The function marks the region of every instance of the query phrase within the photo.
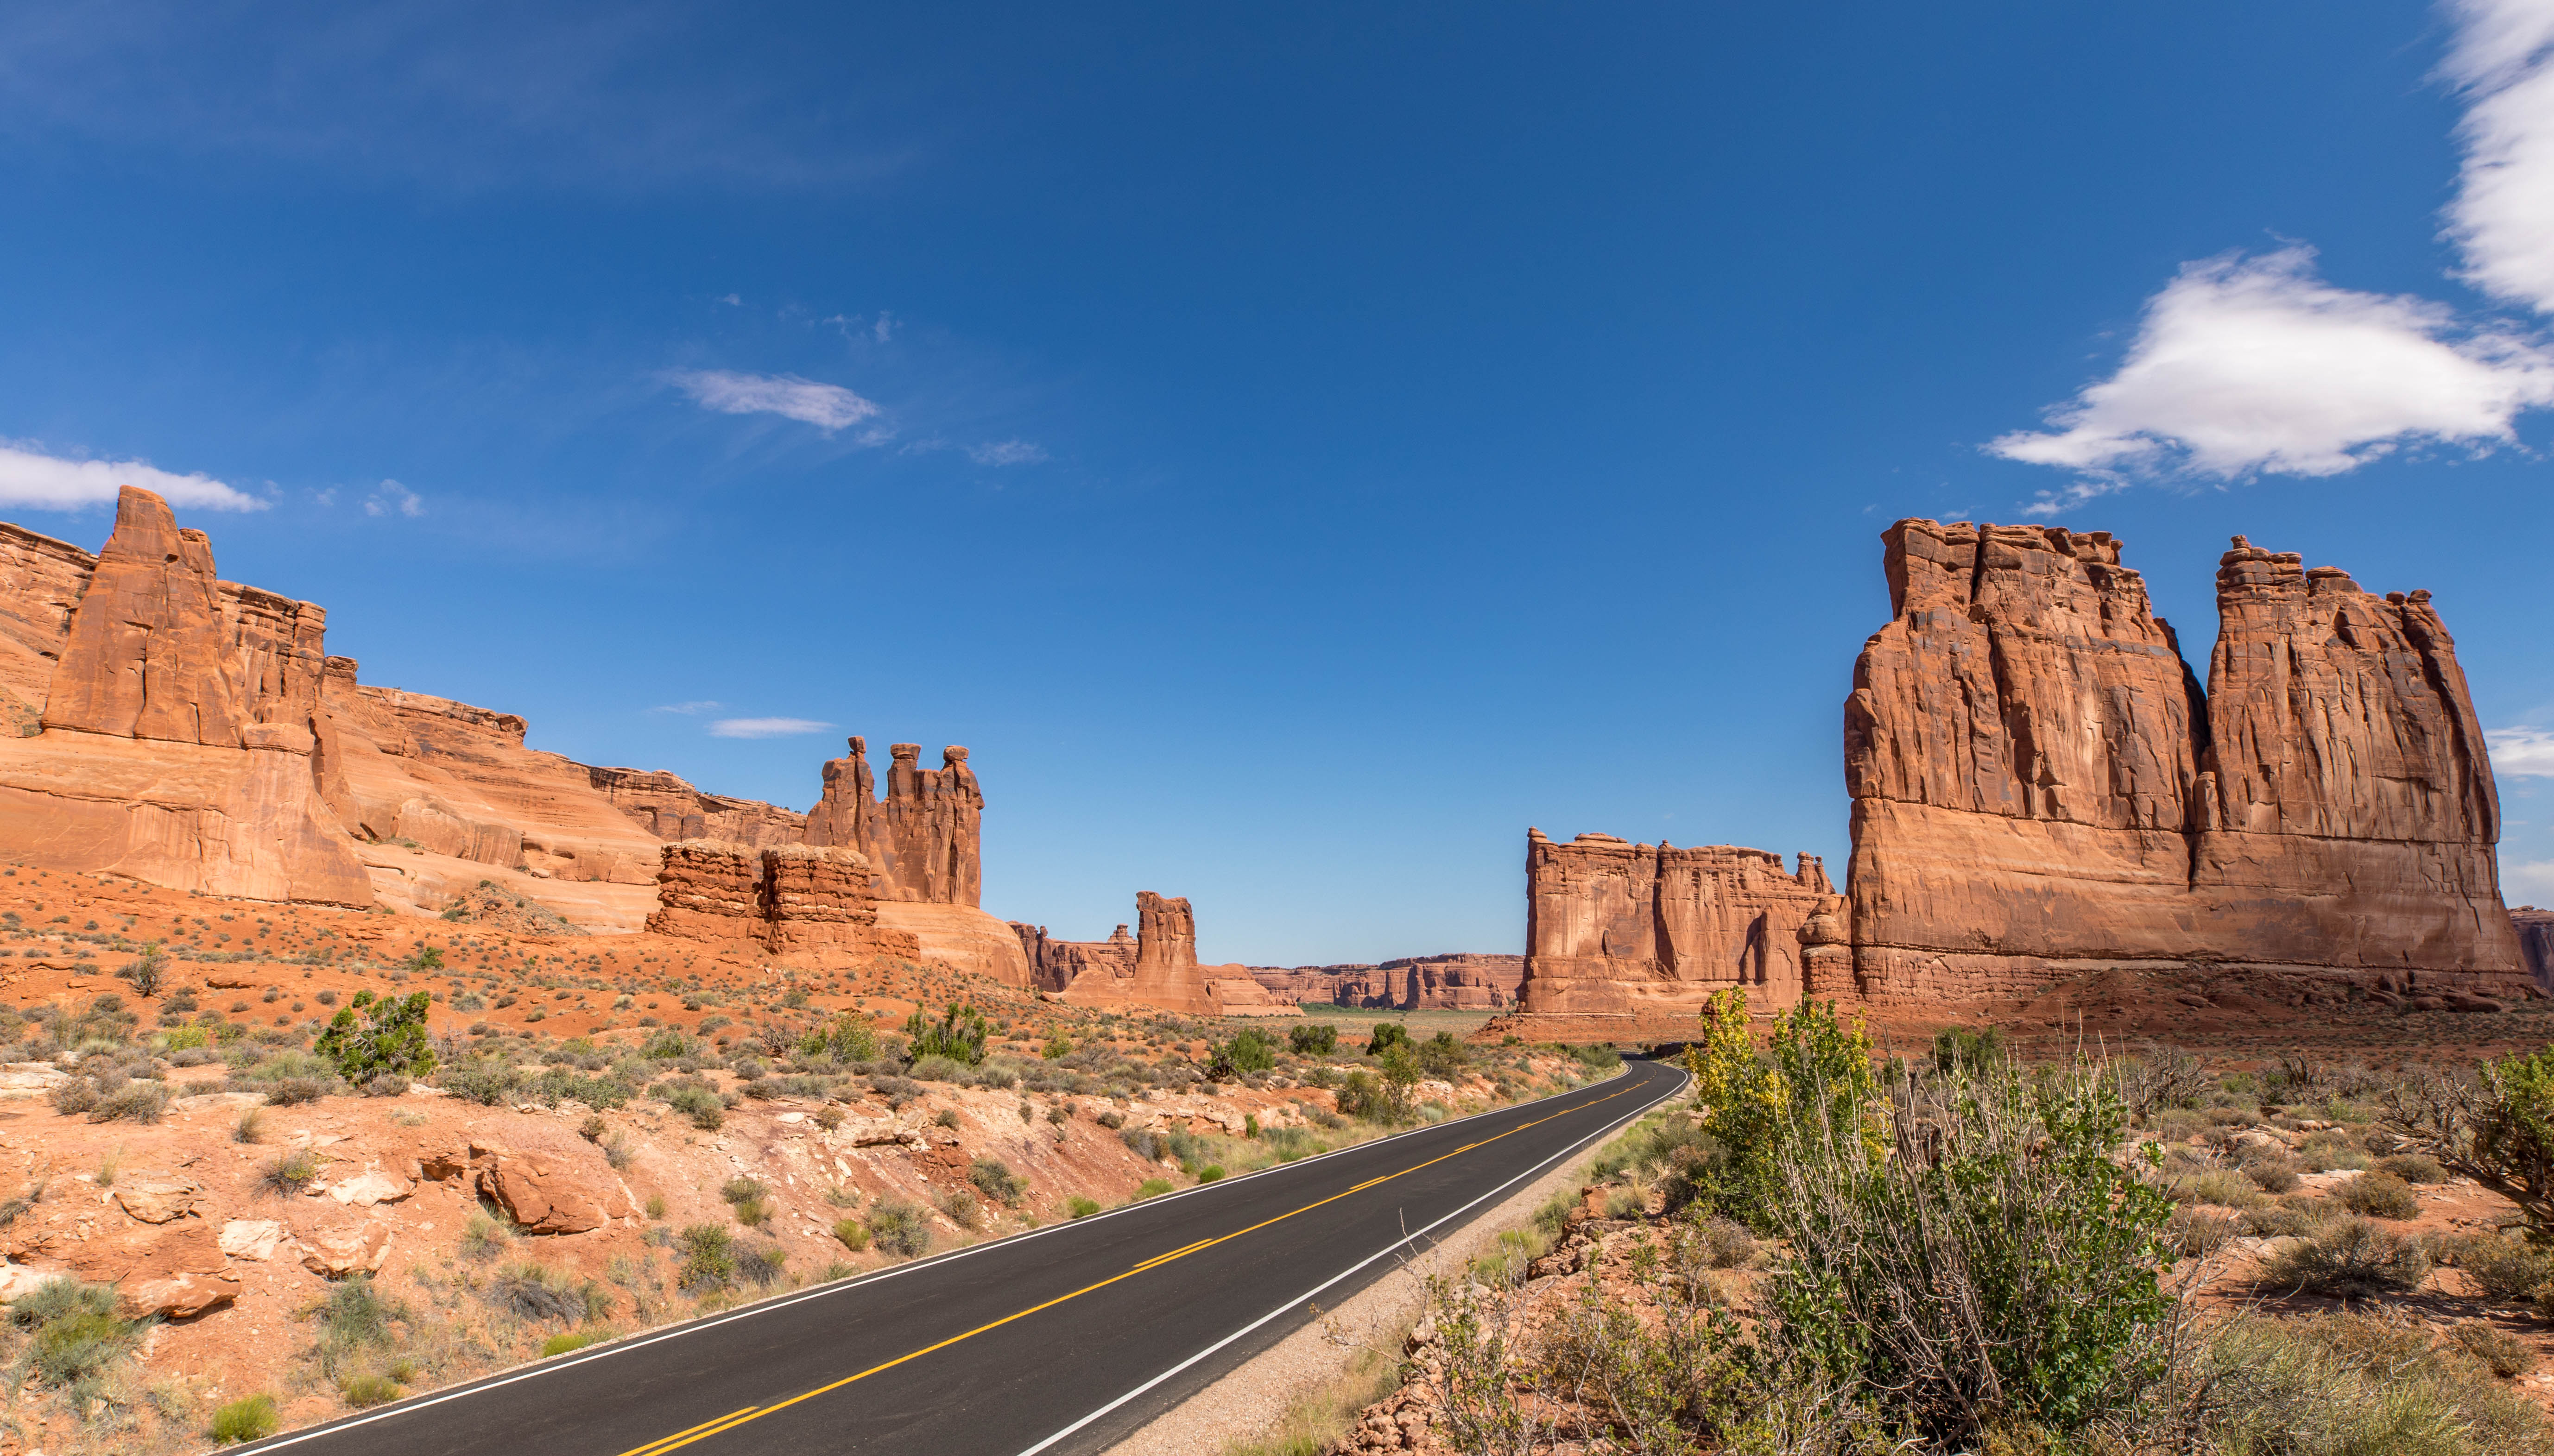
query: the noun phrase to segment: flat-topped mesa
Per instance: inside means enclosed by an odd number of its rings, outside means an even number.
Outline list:
[[[2490,773],[2453,645],[2424,593],[2377,599],[2341,573],[2236,540],[2219,570],[2220,635],[2204,692],[2108,533],[1908,519],[1883,534],[1895,617],[1865,644],[1845,708],[1845,779],[1853,801],[1848,940],[1862,991],[1883,1002],[2011,993],[2043,983],[2052,968],[2162,962],[2234,962],[2399,976],[2441,974],[2505,991],[2520,961],[2499,902],[2493,853],[2498,819]]]
[[[1508,1008],[1515,1000],[1523,982],[1524,956],[1470,953],[1448,953],[1384,961],[1381,968],[1396,975],[1402,984],[1397,1009],[1496,1010]]]
[[[760,908],[768,927],[766,943],[774,952],[821,947],[869,948],[873,945],[877,913],[870,894],[871,866],[859,851],[832,846],[780,844],[760,850],[762,877]]]
[[[645,923],[647,931],[693,941],[754,941],[775,954],[825,952],[838,959],[842,953],[915,955],[919,949],[911,936],[878,926],[876,908],[869,893],[870,866],[859,852],[835,847],[787,844],[755,849],[723,840],[688,840],[665,844],[658,876],[658,906]]]
[[[1688,1023],[1714,991],[1737,986],[1760,1008],[1794,1006],[1804,994],[1834,995],[1838,988],[1804,980],[1798,930],[1834,895],[1818,857],[1800,854],[1793,871],[1772,851],[1724,845],[1689,848],[1632,843],[1610,835],[1582,834],[1565,845],[1529,829],[1527,863],[1528,927],[1519,1006],[1529,1014],[1627,1016]]]
[[[1137,894],[1137,932],[1132,959],[1120,970],[1113,960],[1093,959],[1059,994],[1067,1003],[1098,1006],[1143,1005],[1185,1014],[1218,1015],[1219,1003],[1197,959],[1194,912],[1187,900],[1144,891]]]
[[[1104,978],[1132,977],[1136,955],[1136,943],[1125,924],[1117,925],[1108,941],[1079,943],[1050,938],[1046,928],[1012,921],[1010,925],[1019,938],[1031,968],[1032,982],[1040,991],[1063,992],[1084,974],[1095,971]]]
[[[657,878],[657,909],[647,917],[645,928],[651,933],[703,941],[757,939],[764,924],[759,855],[743,845],[716,840],[687,840],[665,844]]]

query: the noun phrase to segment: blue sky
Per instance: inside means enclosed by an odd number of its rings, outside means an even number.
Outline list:
[[[2554,4],[2498,0],[2446,8],[2341,3],[1879,7],[708,7],[83,5],[0,16],[0,515],[94,547],[116,478],[171,488],[232,577],[321,603],[365,678],[524,714],[534,745],[804,808],[842,734],[969,745],[987,790],[986,906],[1074,937],[1105,935],[1142,888],[1192,897],[1207,957],[1292,964],[1521,946],[1524,829],[1846,853],[1839,711],[1859,644],[1887,616],[1877,532],[1899,515],[2049,521],[2119,533],[2204,672],[2217,554],[2235,531],[2386,590],[2433,589],[2501,746],[2509,898],[2554,902],[2553,694],[2545,573],[2554,299]]]

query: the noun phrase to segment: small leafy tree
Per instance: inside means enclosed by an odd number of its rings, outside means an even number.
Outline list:
[[[1441,1031],[1430,1041],[1416,1048],[1419,1064],[1430,1075],[1449,1079],[1471,1064],[1470,1051],[1449,1031]]]
[[[1336,1050],[1337,1028],[1333,1024],[1296,1025],[1289,1032],[1290,1050],[1297,1056],[1330,1055]]]
[[[1411,1114],[1412,1092],[1423,1074],[1419,1060],[1406,1038],[1400,1044],[1387,1048],[1378,1061],[1386,1113],[1393,1122],[1405,1121]]]
[[[1370,1057],[1381,1057],[1390,1049],[1397,1046],[1407,1048],[1411,1043],[1406,1026],[1397,1022],[1380,1022],[1372,1031],[1366,1053]]]
[[[918,1008],[907,1020],[904,1031],[911,1044],[907,1060],[912,1064],[937,1055],[972,1066],[983,1061],[989,1032],[988,1022],[979,1011],[951,1002],[942,1021],[933,1024]]]
[[[137,995],[147,998],[155,996],[165,980],[169,958],[158,940],[147,943],[125,971],[125,977],[132,982]]]
[[[2536,1053],[2484,1063],[2473,1079],[2420,1069],[2386,1089],[2380,1098],[2380,1119],[2385,1128],[2451,1173],[2471,1178],[2517,1205],[2528,1243],[2554,1248],[2554,1045]]]
[[[1041,1059],[1048,1061],[1057,1061],[1071,1055],[1075,1049],[1071,1039],[1060,1029],[1051,1034],[1041,1049]]]
[[[1214,1047],[1208,1075],[1215,1080],[1227,1080],[1240,1073],[1271,1070],[1275,1064],[1275,1047],[1273,1041],[1257,1030],[1247,1028],[1238,1032],[1228,1041]]]
[[[420,1077],[432,1072],[437,1061],[425,1027],[430,994],[421,990],[406,996],[376,999],[371,991],[359,991],[317,1036],[313,1051],[332,1062],[345,1081],[359,1085],[382,1073]]]
[[[1955,1027],[1942,1028],[1935,1036],[1932,1049],[1934,1064],[1938,1071],[1948,1073],[1963,1069],[1978,1071],[2003,1059],[2005,1055],[2003,1035],[1997,1027],[1990,1026],[1977,1030]]]
[[[1724,1154],[1717,1164],[1695,1170],[1696,1193],[1714,1210],[1761,1222],[1768,1198],[1775,1192],[1775,1157],[1786,1126],[1812,1119],[1840,1137],[1849,1134],[1878,1157],[1881,1145],[1867,1115],[1876,1086],[1868,1035],[1858,1022],[1848,1026],[1838,1018],[1833,1002],[1806,1001],[1775,1020],[1765,1057],[1754,1046],[1744,990],[1732,988],[1714,994],[1706,1008],[1703,1041],[1687,1053],[1697,1102],[1706,1109],[1703,1129]]]

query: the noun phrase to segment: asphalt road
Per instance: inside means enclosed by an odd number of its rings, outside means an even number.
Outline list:
[[[1278,1339],[1393,1269],[1395,1253],[1446,1234],[1683,1086],[1684,1073],[1665,1064],[1633,1061],[1625,1075],[1548,1099],[1456,1121],[758,1303],[239,1448],[303,1456],[418,1456],[502,1452],[551,1456],[732,1456],[748,1453],[930,1453],[940,1456],[1015,1456],[1099,1452]]]

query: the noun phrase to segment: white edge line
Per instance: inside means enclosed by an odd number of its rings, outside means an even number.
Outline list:
[[[1536,1176],[1555,1162],[1566,1159],[1657,1106],[1683,1089],[1681,1081],[1653,1101],[1637,1108],[1417,1231],[1412,1232],[1020,1452],[1018,1456],[1034,1456],[1252,1332],[1309,1301],[1328,1288],[1375,1262],[1425,1237],[1430,1232],[1526,1179]]]
[[[726,1323],[773,1312],[804,1301],[843,1292],[984,1252],[1013,1248],[1036,1237],[1094,1225],[1103,1218],[1155,1207],[1181,1198],[1370,1149],[1464,1122],[1515,1111],[1599,1086],[1615,1077],[1607,1077],[1525,1103],[1517,1103],[1344,1147],[1326,1153],[1131,1203],[1086,1218],[1053,1224],[754,1303],[735,1310],[616,1340],[584,1352],[537,1361],[515,1371],[438,1393],[398,1402],[362,1416],[331,1422],[235,1448],[238,1456],[254,1456],[416,1412],[451,1401],[718,1327]],[[1616,1078],[1632,1070],[1628,1058]]]

